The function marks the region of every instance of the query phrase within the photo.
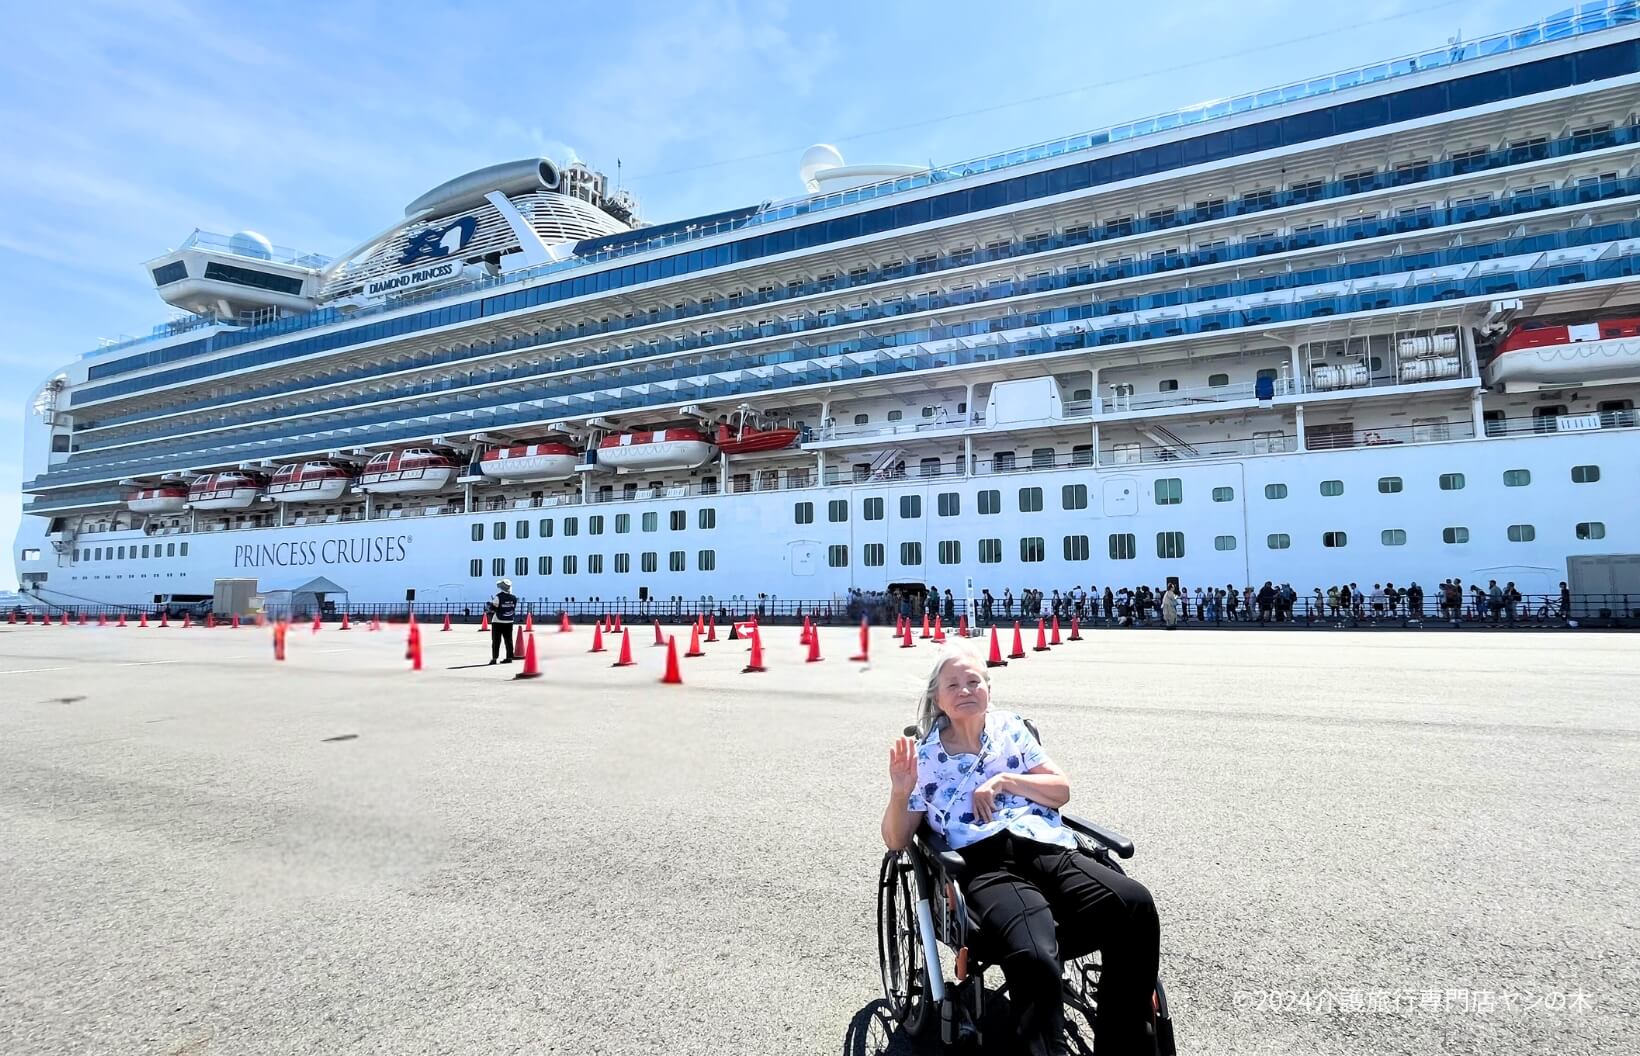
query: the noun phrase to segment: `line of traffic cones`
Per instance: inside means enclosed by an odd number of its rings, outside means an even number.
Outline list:
[[[668,651],[665,670],[661,680],[662,684],[682,684],[681,672],[679,662],[675,637],[669,636],[666,643]]]
[[[513,676],[514,680],[532,679],[541,677],[535,637],[532,632],[525,637],[520,629],[520,636],[524,638],[525,644],[522,653],[523,664],[520,670]]]
[[[763,649],[760,633],[754,629],[751,638],[751,654],[747,665],[742,669],[742,673],[760,673],[768,670],[764,664]]]
[[[612,667],[634,666],[635,662],[632,655],[632,648],[629,628],[621,630],[621,645],[619,657]]]
[[[869,620],[863,616],[860,627],[860,652],[849,659],[853,662],[868,663],[870,648],[870,631]]]

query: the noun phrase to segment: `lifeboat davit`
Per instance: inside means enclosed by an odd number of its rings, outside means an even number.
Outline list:
[[[380,494],[428,494],[445,490],[457,476],[461,467],[460,457],[450,450],[437,448],[411,448],[377,454],[366,463],[359,477],[358,486],[361,491]]]
[[[1530,321],[1514,327],[1499,344],[1486,370],[1488,384],[1510,391],[1540,387],[1558,387],[1640,377],[1640,317],[1625,317],[1594,322],[1563,324]]]
[[[799,431],[795,428],[785,427],[763,428],[746,421],[737,427],[726,423],[717,425],[716,445],[727,454],[739,454],[774,451],[789,447],[798,439]]]
[[[267,487],[267,478],[262,474],[243,471],[226,471],[197,476],[188,487],[188,505],[197,510],[225,510],[250,508]]]
[[[176,484],[167,484],[154,487],[139,489],[131,493],[127,500],[128,509],[134,513],[151,515],[183,512],[187,505],[190,490],[186,485]]]
[[[607,437],[600,442],[598,448],[598,463],[618,469],[691,469],[701,466],[716,455],[717,447],[708,437],[693,429],[676,428],[649,432],[622,433]]]
[[[482,455],[479,468],[482,475],[492,479],[527,481],[562,479],[571,475],[580,457],[580,451],[566,444],[555,442],[529,442],[489,449]]]
[[[273,475],[267,489],[268,497],[279,502],[323,502],[337,500],[348,491],[356,476],[354,468],[345,463],[329,460],[316,460],[282,466]]]

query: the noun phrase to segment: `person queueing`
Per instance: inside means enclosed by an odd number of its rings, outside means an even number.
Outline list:
[[[990,708],[991,685],[984,665],[961,649],[947,648],[937,660],[918,706],[920,738],[900,737],[889,749],[891,793],[881,824],[882,837],[889,850],[904,850],[925,820],[968,865],[966,896],[971,911],[999,944],[999,962],[1008,982],[1015,1037],[1005,1051],[1043,1056],[1067,1052],[1060,959],[1100,950],[1102,965],[1098,987],[1094,1050],[1112,1056],[1156,1052],[1152,1000],[1159,960],[1159,921],[1153,898],[1145,886],[1083,854],[1057,811],[1070,799],[1070,784],[1017,714]]]
[[[500,663],[511,663],[515,660],[513,645],[513,628],[519,600],[511,591],[510,579],[501,579],[497,581],[498,592],[485,603],[485,610],[491,620],[491,665],[496,664],[504,647],[506,657]]]

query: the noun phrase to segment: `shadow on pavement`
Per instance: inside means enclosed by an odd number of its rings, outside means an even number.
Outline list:
[[[933,1051],[934,1045],[919,1045],[911,1036],[904,1033],[894,1019],[885,1000],[878,998],[864,1007],[851,1018],[841,1048],[842,1056],[908,1056],[912,1054]]]

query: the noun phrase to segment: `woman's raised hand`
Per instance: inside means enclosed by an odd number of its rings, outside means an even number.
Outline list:
[[[914,787],[917,779],[917,760],[916,743],[911,737],[899,737],[889,749],[889,772],[893,791],[899,795],[908,795]]]

